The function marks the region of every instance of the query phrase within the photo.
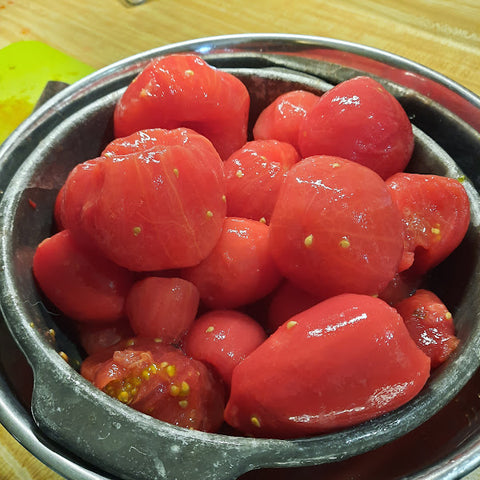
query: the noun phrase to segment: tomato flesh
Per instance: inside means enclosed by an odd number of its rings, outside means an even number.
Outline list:
[[[455,328],[452,315],[444,304],[434,293],[424,289],[419,289],[411,296],[400,301],[395,307],[404,320],[410,334],[420,349],[426,353],[431,359],[431,367],[435,368],[448,359],[459,344],[459,340],[455,335]]]
[[[389,178],[386,183],[391,193],[392,197],[400,212],[405,234],[405,252],[411,256],[410,267],[412,271],[420,275],[425,273],[445,259],[460,243],[466,234],[470,220],[470,209],[468,197],[464,187],[459,181],[450,178],[433,175],[398,173]]]
[[[220,382],[203,363],[185,356],[180,350],[151,340],[135,338],[87,358],[82,365],[82,375],[107,394],[137,410],[163,421],[183,427],[206,431],[216,431],[223,422],[224,388]]]

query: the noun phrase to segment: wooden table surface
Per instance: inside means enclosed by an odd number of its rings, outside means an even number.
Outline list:
[[[245,0],[148,0],[142,5],[131,7],[120,0],[0,0],[0,48],[19,40],[40,40],[95,68],[99,68],[132,54],[166,44],[201,37],[225,34],[258,32],[307,34],[335,38],[364,44],[403,56],[436,70],[480,95],[480,3],[476,0],[393,0],[385,1],[363,0],[256,0],[252,2]],[[0,426],[0,480],[55,480],[61,478],[39,462],[14,440],[4,429]],[[480,479],[480,473],[475,472],[468,476],[469,480]]]

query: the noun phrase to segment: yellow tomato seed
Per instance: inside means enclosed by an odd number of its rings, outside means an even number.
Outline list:
[[[259,419],[255,416],[253,416],[252,415],[251,420],[252,425],[258,428],[261,426]]]
[[[190,387],[188,383],[186,381],[182,381],[180,389],[180,393],[185,396],[186,395],[188,395],[190,391]]]
[[[175,365],[168,365],[166,368],[167,373],[169,377],[174,377],[176,372],[176,368]]]
[[[340,240],[339,245],[342,248],[348,248],[350,247],[350,243],[348,239],[344,237]]]
[[[297,325],[297,321],[291,320],[289,321],[288,322],[286,326],[287,329],[291,329],[292,328],[296,325]]]
[[[117,399],[123,403],[127,403],[129,400],[129,396],[127,392],[125,391],[121,391],[118,395]]]
[[[306,247],[311,247],[313,243],[313,234],[311,234],[304,238],[304,243]]]

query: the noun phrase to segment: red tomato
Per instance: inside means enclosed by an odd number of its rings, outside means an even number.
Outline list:
[[[114,128],[116,137],[128,136],[139,130],[154,128],[174,129],[180,127],[188,127],[207,137],[214,145],[221,157],[225,159],[246,142],[250,98],[247,90],[243,83],[231,74],[213,68],[198,56],[191,54],[174,54],[152,60],[129,86],[117,104],[114,114]]]
[[[267,331],[272,333],[281,325],[287,321],[293,316],[312,307],[320,301],[317,298],[309,293],[301,289],[287,280],[282,283],[273,295],[269,306],[267,320]]]
[[[385,179],[397,172],[403,171],[410,159],[413,150],[414,140],[411,123],[399,102],[378,82],[368,77],[356,77],[339,84],[323,95],[313,108],[307,114],[301,128],[298,141],[302,157],[320,154],[337,156],[358,162],[372,169]]]
[[[200,292],[200,298],[207,307],[218,309],[230,309],[251,303],[263,297],[272,291],[279,284],[281,277],[271,256],[268,239],[270,227],[260,222],[248,219],[226,217],[221,237],[210,255],[197,266],[182,270],[181,276],[196,285]]]
[[[133,282],[133,276],[129,271],[115,264],[93,250],[89,250],[77,244],[69,230],[64,230],[41,242],[37,248],[33,260],[33,271],[35,278],[46,297],[67,316],[77,321],[84,322],[114,322],[123,317],[125,298]]]
[[[199,293],[197,287],[188,281],[178,278],[148,277],[136,282],[127,296],[125,308],[131,327],[137,336],[161,339],[164,343],[176,343],[183,337],[195,319],[199,303]]]
[[[402,317],[411,336],[422,351],[431,358],[431,367],[435,368],[446,360],[458,346],[459,340],[455,335],[455,331],[454,322],[451,314],[443,303],[433,292],[423,289],[419,289],[411,296],[398,303],[395,307]]]
[[[252,141],[245,144],[242,148],[231,155],[224,164],[227,195],[227,215],[231,217],[242,217],[257,220],[264,219],[268,224],[275,205],[280,187],[283,183],[286,173],[300,158],[294,147],[289,144],[275,140],[265,140],[263,141]]]
[[[87,355],[91,355],[114,345],[135,335],[126,317],[114,323],[100,324],[93,324],[79,323],[77,326],[77,331],[80,344],[87,354]]]
[[[234,310],[216,310],[208,312],[196,319],[192,327],[187,334],[183,343],[183,348],[187,355],[210,365],[219,373],[225,383],[230,386],[233,369],[267,338],[262,327],[254,319],[247,315]]]
[[[433,175],[399,173],[386,180],[393,199],[401,214],[405,233],[405,251],[410,255],[413,262],[412,270],[418,274],[423,274],[444,260],[461,242],[465,235],[469,225],[470,217],[470,208],[467,194],[461,183],[454,179]]]
[[[299,150],[298,141],[300,127],[306,115],[310,111],[320,98],[319,96],[309,92],[301,90],[295,90],[283,94],[278,97],[259,114],[253,129],[253,133],[254,139],[259,140],[275,139],[281,141],[289,143]]]
[[[82,375],[107,394],[139,411],[158,419],[178,426],[206,431],[216,431],[223,422],[224,394],[224,387],[203,363],[188,357],[176,348],[144,339],[134,339],[118,346],[114,351],[110,348],[86,359],[82,365]]]
[[[295,316],[281,327],[234,369],[230,397],[225,410],[225,420],[232,426],[249,435],[260,437],[292,438],[316,434],[358,424],[400,407],[414,397],[422,388],[430,375],[430,359],[415,345],[398,313],[381,300],[365,295],[344,294],[327,300]]]
[[[280,193],[270,224],[270,244],[273,257],[282,274],[299,287],[320,299],[342,293],[378,294],[396,274],[403,249],[402,227],[399,213],[382,179],[370,169],[356,163],[336,157],[315,156],[302,160],[289,170]]]
[[[165,130],[155,129],[136,133],[129,137],[113,141],[102,154],[102,158],[77,166],[68,177],[63,190],[63,202],[62,221],[76,236],[92,241],[106,256],[120,265],[135,271],[151,271],[190,266],[197,264],[210,253],[219,238],[226,212],[223,164],[210,142],[204,137],[188,129]]]

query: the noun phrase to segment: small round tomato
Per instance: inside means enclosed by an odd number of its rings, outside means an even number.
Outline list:
[[[183,348],[187,354],[212,366],[220,375],[226,384],[230,386],[233,369],[266,339],[266,335],[259,323],[249,316],[234,310],[213,310],[197,318],[184,339]]]
[[[190,128],[207,137],[214,145],[220,156],[225,159],[246,142],[250,99],[248,91],[241,81],[229,73],[213,68],[198,56],[191,54],[174,54],[152,60],[128,87],[117,104],[114,113],[114,130],[117,137],[127,136],[139,130],[154,128],[174,129],[180,127]]]
[[[223,422],[223,410],[225,402],[225,394],[223,385],[202,362],[192,359],[176,348],[146,339],[135,338],[89,357],[83,362],[81,372],[84,377],[113,398],[155,418],[182,427],[212,432],[217,430]]]
[[[126,299],[125,310],[133,330],[137,336],[161,339],[164,343],[174,343],[179,341],[187,331],[195,319],[199,303],[199,293],[197,287],[192,283],[180,278],[147,277],[136,282],[131,289]]]
[[[298,140],[300,127],[306,115],[310,111],[320,98],[319,96],[310,92],[302,90],[295,90],[283,94],[278,97],[259,114],[253,129],[253,139],[260,140],[275,139],[281,141],[286,142],[292,145],[298,150]]]
[[[281,280],[281,276],[272,258],[268,239],[269,235],[269,228],[266,224],[250,219],[227,217],[225,221],[220,239],[208,257],[196,266],[181,270],[181,276],[196,285],[200,293],[200,298],[207,307],[219,309],[230,309],[251,303],[271,293]]]
[[[433,292],[423,289],[419,289],[411,296],[400,301],[395,307],[402,317],[411,336],[417,345],[431,360],[431,367],[435,368],[445,361],[457,347],[460,341],[455,335],[455,328],[452,315],[444,304]]]
[[[389,178],[386,183],[392,197],[400,212],[404,228],[405,248],[405,255],[410,255],[411,270],[420,276],[444,260],[462,241],[467,231],[470,220],[470,208],[468,196],[462,184],[455,179],[434,175],[403,173],[398,173]]]
[[[191,130],[183,129],[165,130],[158,129],[138,132],[129,137],[115,140],[107,146],[100,160],[90,161],[75,168],[67,178],[63,191],[61,219],[65,227],[70,228],[76,237],[93,243],[111,260],[133,271],[154,271],[195,265],[208,255],[219,238],[226,212],[223,163],[210,142],[204,137]]]
[[[270,244],[271,252],[280,271],[289,280],[318,299],[322,299],[342,293],[378,294],[396,274],[403,250],[402,226],[399,213],[383,180],[372,170],[357,163],[336,157],[314,156],[300,161],[288,172],[277,202],[270,224]]]
[[[262,141],[252,141],[247,143],[239,150],[235,152],[225,161],[224,166],[227,196],[227,215],[231,217],[242,217],[257,220],[263,219],[268,224],[277,199],[279,190],[284,180],[286,173],[300,158],[294,147],[287,143],[274,140],[266,140]]]
[[[300,152],[303,157],[314,155],[333,155],[355,161],[372,169],[385,179],[397,172],[403,171],[408,163],[413,152],[414,138],[410,120],[400,104],[383,86],[372,78],[361,76],[342,82],[323,95],[306,116],[299,132],[299,144]]]
[[[96,251],[86,248],[75,242],[73,236],[69,230],[64,230],[41,242],[37,248],[33,260],[33,273],[41,289],[48,299],[65,314],[72,319],[81,322],[115,322],[123,317],[125,298],[134,280],[132,273],[105,258]]]

